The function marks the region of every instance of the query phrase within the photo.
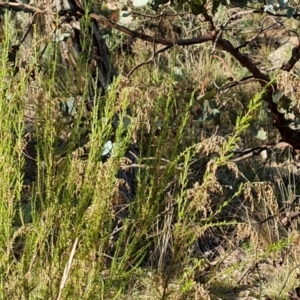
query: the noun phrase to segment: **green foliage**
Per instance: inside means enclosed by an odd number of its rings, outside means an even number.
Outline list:
[[[207,31],[217,12],[221,14],[227,5],[244,7],[248,3],[269,10],[254,1],[170,1],[120,1],[118,15],[103,24],[115,21],[125,26],[135,27],[135,38],[128,41],[116,28],[105,28],[114,61],[118,68],[118,76],[104,89],[96,85],[103,79],[101,71],[109,72],[105,52],[91,56],[104,43],[100,35],[91,36],[97,26],[89,18],[88,12],[80,21],[80,31],[74,22],[77,16],[64,18],[55,33],[45,37],[38,21],[31,38],[13,67],[8,62],[9,51],[17,39],[9,14],[5,14],[0,61],[0,131],[2,139],[0,145],[1,193],[0,212],[0,298],[19,299],[179,299],[210,299],[226,288],[231,292],[240,285],[246,289],[243,278],[247,272],[247,288],[259,297],[271,281],[282,287],[282,268],[288,273],[297,259],[299,236],[292,226],[287,230],[281,223],[282,208],[273,190],[286,183],[278,178],[273,186],[274,178],[259,174],[261,159],[234,164],[233,156],[240,145],[246,149],[258,143],[251,136],[264,141],[271,136],[259,128],[258,111],[264,109],[263,100],[269,90],[270,83],[263,90],[255,83],[249,87],[242,79],[250,76],[231,57],[216,47],[216,42],[186,47],[175,46],[157,55],[158,43],[139,43],[137,31],[168,41],[187,39]],[[288,113],[296,117],[297,102],[280,90],[273,94],[273,102],[288,121]],[[221,37],[237,44],[232,28],[223,30]],[[259,269],[261,281],[255,271],[273,255],[269,269]],[[279,271],[273,266],[280,255],[287,257]],[[87,110],[85,104],[93,99],[94,109]],[[282,12],[289,9],[284,1],[279,1]],[[102,63],[102,69],[93,69],[96,59]],[[67,20],[72,23],[70,32],[64,32]],[[226,71],[236,78],[228,83]],[[133,187],[135,196],[129,197],[128,189]],[[284,201],[290,211],[295,203]],[[41,61],[41,49],[45,48],[45,57]],[[174,33],[174,24],[183,30]],[[289,282],[291,288],[297,283],[296,279]],[[133,184],[126,178],[134,174]],[[82,49],[81,53],[72,52],[77,47]],[[123,50],[127,43],[132,52]],[[139,151],[133,151],[132,144],[138,146]],[[133,69],[128,79],[123,76]],[[162,15],[153,14],[154,5],[157,11]],[[233,54],[240,49],[233,45]],[[226,299],[225,292],[217,298]],[[220,89],[215,83],[222,82]],[[237,258],[230,255],[237,252]]]
[[[204,9],[205,9],[206,1],[207,0],[194,0],[190,2],[190,7],[193,14],[197,15],[203,13]]]
[[[139,7],[142,6],[146,5],[148,2],[148,0],[133,0],[132,2],[133,6]]]
[[[252,135],[254,136],[258,139],[262,140],[266,140],[267,138],[267,133],[263,130],[258,130],[253,123],[254,122],[251,122],[249,128]]]

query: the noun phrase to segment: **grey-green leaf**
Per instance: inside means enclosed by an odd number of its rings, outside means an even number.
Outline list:
[[[148,2],[148,0],[133,0],[132,2],[133,6],[138,7],[145,6]]]
[[[280,100],[284,93],[282,93],[284,92],[280,90],[278,91],[272,95],[272,99],[275,104],[278,104]]]
[[[113,144],[109,139],[104,145],[102,149],[102,153],[101,154],[102,156],[106,156],[110,154],[113,148]]]
[[[266,140],[267,139],[267,135],[266,131],[262,130],[258,130],[253,123],[254,122],[251,122],[249,128],[250,131],[252,135],[258,139],[262,140]]]
[[[119,13],[119,17],[118,24],[123,25],[127,25],[131,23],[133,19],[132,14],[131,16],[131,12],[127,11],[122,11]]]
[[[292,18],[294,16],[295,10],[293,7],[288,7],[286,15],[287,15],[287,18]]]

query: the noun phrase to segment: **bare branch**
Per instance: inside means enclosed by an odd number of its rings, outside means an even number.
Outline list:
[[[21,2],[0,2],[0,7],[4,8],[9,9],[9,8],[16,11],[32,12],[36,12],[41,13],[45,12],[45,11],[31,5]]]
[[[285,214],[287,215],[281,219],[281,222],[285,228],[287,228],[291,226],[291,222],[295,219],[300,216],[300,212],[298,210],[297,212],[289,213]]]
[[[300,52],[299,45],[300,47],[299,43],[298,46],[294,47],[292,51],[292,56],[289,60],[289,61],[282,65],[281,70],[287,71],[289,72],[299,60],[300,58]]]
[[[169,45],[164,47],[163,48],[158,50],[159,51],[154,52],[152,56],[145,62],[141,63],[137,65],[132,69],[129,72],[126,76],[128,78],[130,77],[135,70],[144,65],[151,63],[158,54],[163,52],[171,48],[172,46],[173,45]]]
[[[161,37],[155,37],[138,32],[117,24],[111,20],[102,15],[98,15],[94,13],[90,13],[89,16],[93,19],[102,23],[112,28],[118,29],[120,31],[134,38],[138,38],[149,42],[160,44],[168,46],[172,46],[176,45],[185,46],[204,43],[209,41],[213,41],[214,38],[212,34],[208,34],[201,36],[189,39],[182,39],[176,40],[160,38]]]
[[[236,163],[252,157],[260,154],[261,152],[271,148],[272,147],[268,145],[266,146],[265,146],[253,148],[246,149],[242,151],[234,151],[233,153],[238,155],[238,157],[230,159],[230,161]]]
[[[217,46],[221,49],[231,54],[242,66],[246,68],[252,73],[255,78],[262,80],[261,83],[263,86],[267,84],[266,83],[270,81],[270,77],[263,73],[262,73],[248,56],[240,52],[239,49],[235,48],[230,41],[223,39],[219,39],[217,43]]]

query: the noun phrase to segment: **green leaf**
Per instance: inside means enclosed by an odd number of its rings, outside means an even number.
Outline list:
[[[132,2],[133,6],[138,7],[145,6],[148,2],[148,0],[133,0]]]
[[[26,223],[30,223],[32,220],[32,213],[31,202],[30,202],[26,203],[26,204],[23,209],[23,214],[24,222]]]
[[[133,19],[132,14],[131,16],[131,12],[127,11],[120,11],[119,16],[118,24],[121,25],[127,25],[131,23]]]
[[[275,104],[278,104],[280,100],[284,93],[282,93],[284,92],[280,90],[278,91],[272,95],[272,99]]]
[[[283,97],[281,97],[279,102],[277,106],[277,109],[280,113],[285,114],[291,112],[293,107],[295,106],[295,103],[289,98],[285,96]]]
[[[75,115],[76,114],[75,99],[74,97],[69,97],[67,100],[66,104],[67,114],[71,115]]]
[[[76,113],[75,98],[71,96],[72,97],[67,98],[66,101],[62,102],[64,101],[59,102],[59,108],[61,112],[62,112],[64,116],[74,116]]]
[[[222,1],[220,0],[213,0],[212,13],[215,14],[216,13],[218,8],[221,4]]]
[[[286,5],[288,1],[289,0],[278,0],[278,5],[279,3],[280,8],[284,8]]]
[[[124,130],[128,130],[131,124],[131,117],[129,115],[125,115],[122,120],[123,124],[123,128]]]
[[[157,127],[155,128],[161,130],[163,126],[163,120],[159,119],[160,120],[155,121],[153,125],[155,127]]]
[[[241,0],[235,1],[237,0],[233,1],[231,0],[231,4],[238,7],[245,7],[247,5],[248,1],[249,0]]]
[[[67,33],[63,33],[59,35],[58,34],[54,35],[53,36],[52,40],[55,42],[59,42],[66,41],[71,35],[72,34],[65,32]]]
[[[220,117],[221,113],[219,109],[217,108],[217,104],[215,100],[204,100],[203,107],[203,114],[202,118],[200,118],[199,117],[198,122],[202,121],[202,122],[206,120],[207,119],[213,119],[216,125],[219,125],[220,123]]]
[[[219,109],[216,108],[212,110],[211,114],[213,118],[215,125],[220,125],[221,121],[220,117],[221,115],[221,111],[220,113]]]
[[[209,114],[211,114],[215,115],[220,114],[220,112],[218,108],[217,109],[217,104],[215,100],[209,100],[208,103],[208,110]]]
[[[213,98],[217,93],[217,89],[215,86],[214,88],[202,96],[197,97],[197,101],[199,104],[203,104],[204,102],[204,100],[209,100]]]
[[[168,3],[170,1],[168,0],[156,0],[152,2],[152,5],[154,5],[158,7],[159,5],[163,5]]]
[[[104,145],[102,149],[102,153],[101,154],[102,156],[106,156],[110,154],[112,150],[114,145],[113,144],[109,139]]]
[[[287,12],[286,16],[287,14],[287,18],[292,18],[294,16],[295,10],[293,7],[288,7]]]
[[[298,122],[299,123],[295,122],[293,122],[289,124],[289,127],[294,130],[299,130],[300,128],[300,123]]]
[[[203,0],[194,0],[190,2],[190,6],[191,10],[194,15],[198,15],[202,13],[203,13],[204,6],[205,4]]]
[[[236,124],[236,123],[238,115],[235,113],[230,111],[229,113],[229,117],[232,124],[234,127]]]
[[[254,125],[253,122],[251,122],[249,128],[250,131],[252,135],[258,139],[262,140],[266,140],[267,139],[267,135],[266,131],[262,130],[258,130]]]

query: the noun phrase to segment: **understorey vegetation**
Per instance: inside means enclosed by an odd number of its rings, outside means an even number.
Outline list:
[[[0,196],[0,299],[300,299],[299,264],[300,239],[299,228],[300,73],[299,4],[295,1],[164,0],[100,1],[89,0],[44,1],[0,2],[1,27],[0,68],[0,165],[1,173]]]

